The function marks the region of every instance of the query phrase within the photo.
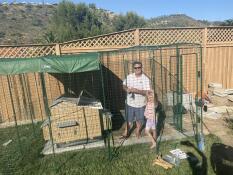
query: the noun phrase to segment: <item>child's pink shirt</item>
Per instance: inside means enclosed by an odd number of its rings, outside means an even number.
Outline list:
[[[154,102],[147,102],[147,103],[144,114],[145,117],[151,119],[155,119],[155,106]]]

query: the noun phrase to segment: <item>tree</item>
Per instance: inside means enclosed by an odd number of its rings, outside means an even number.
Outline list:
[[[56,38],[58,42],[60,42],[72,39],[76,32],[75,31],[75,23],[76,25],[75,18],[76,14],[75,5],[71,2],[67,1],[63,1],[58,5],[57,9],[52,17],[50,21],[49,31],[48,34],[49,36],[53,36],[53,38]]]
[[[52,31],[45,33],[43,37],[44,37],[45,40],[49,43],[55,43],[56,41],[56,39],[53,33],[51,32]]]
[[[137,15],[136,13],[132,12],[127,12],[127,14],[126,15],[122,15],[116,16],[115,17],[113,21],[113,25],[114,25],[116,31],[120,31],[134,28],[140,28],[145,26],[146,24],[145,19],[142,17]]]
[[[125,15],[116,15],[113,19],[110,17],[110,13],[102,9],[96,8],[95,4],[91,4],[87,5],[84,3],[74,4],[72,1],[64,0],[59,3],[57,8],[55,12],[50,21],[49,27],[46,34],[44,36],[47,42],[61,42],[93,36],[111,32],[115,31],[128,30],[126,29],[145,27],[146,23],[143,17],[138,16],[135,12],[129,12]]]
[[[61,2],[60,2],[55,13],[51,19],[48,33],[51,37],[51,33],[57,41],[58,42],[62,42],[70,40],[84,38],[84,37],[88,37],[100,34],[103,32],[102,24],[95,15],[85,3],[80,3],[76,5],[69,1],[65,0]],[[93,7],[93,3],[91,6]]]
[[[230,19],[226,20],[219,25],[221,26],[233,26],[233,19]]]

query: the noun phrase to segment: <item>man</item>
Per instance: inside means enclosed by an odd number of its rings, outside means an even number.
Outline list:
[[[127,125],[125,129],[124,137],[128,137],[129,135],[128,130],[132,125],[135,120],[136,122],[136,135],[139,139],[140,135],[140,131],[143,124],[145,120],[144,114],[146,103],[146,94],[149,89],[150,91],[150,81],[148,77],[142,72],[142,63],[138,61],[134,61],[136,62],[133,62],[133,67],[134,73],[128,75],[124,81],[123,82],[123,88],[127,93],[126,106],[125,111],[126,109],[126,119]]]

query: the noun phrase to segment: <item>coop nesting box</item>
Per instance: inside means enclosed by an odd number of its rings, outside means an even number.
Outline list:
[[[51,115],[51,127],[53,139],[54,143],[68,143],[74,141],[79,141],[86,140],[97,139],[102,137],[102,132],[106,126],[105,123],[106,123],[102,117],[102,110],[102,105],[98,100],[82,96],[78,98],[60,97],[54,101],[50,107]],[[46,140],[50,140],[49,129],[49,122],[47,118],[42,125],[44,138]]]

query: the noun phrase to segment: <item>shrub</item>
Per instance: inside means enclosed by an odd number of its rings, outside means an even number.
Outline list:
[[[0,38],[4,38],[5,36],[5,32],[0,32]]]

